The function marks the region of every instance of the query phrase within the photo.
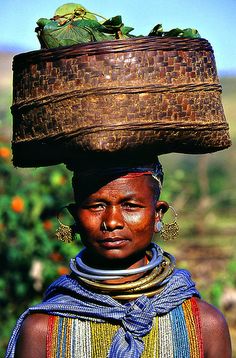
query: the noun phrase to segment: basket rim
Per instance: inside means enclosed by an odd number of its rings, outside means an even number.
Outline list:
[[[114,53],[125,52],[151,50],[160,50],[171,51],[180,50],[184,51],[197,50],[202,50],[213,51],[211,44],[205,38],[197,38],[193,39],[189,38],[169,37],[164,37],[145,36],[134,38],[94,42],[74,44],[76,45],[55,47],[55,48],[35,50],[18,54],[13,57],[13,70],[20,65],[25,66],[28,64],[38,63],[38,62],[50,60],[54,61],[63,58],[70,58],[83,55],[94,55]]]

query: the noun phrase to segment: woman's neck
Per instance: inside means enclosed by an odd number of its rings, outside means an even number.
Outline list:
[[[149,261],[145,252],[141,255],[134,257],[126,259],[127,260],[105,261],[104,259],[93,257],[95,256],[88,253],[85,253],[84,258],[84,262],[88,265],[94,268],[99,269],[112,271],[113,270],[126,270],[138,268],[147,265],[148,261]],[[118,279],[110,280],[106,281],[108,280],[101,281],[104,283],[116,284],[130,282],[134,281],[140,278],[146,274],[147,273],[140,273],[138,274],[132,275]]]

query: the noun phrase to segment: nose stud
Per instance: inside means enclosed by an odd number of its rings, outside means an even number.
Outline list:
[[[102,229],[103,231],[107,231],[107,227],[105,221],[102,223]]]

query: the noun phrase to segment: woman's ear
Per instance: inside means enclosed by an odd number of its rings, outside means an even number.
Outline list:
[[[169,206],[167,202],[165,201],[157,201],[156,206],[156,212],[155,221],[154,232],[157,233],[159,232],[162,225],[161,222],[162,218],[164,214],[169,208]]]
[[[169,208],[169,204],[165,201],[157,201],[156,206],[156,211],[159,215],[160,211],[162,215],[163,214],[166,213]]]

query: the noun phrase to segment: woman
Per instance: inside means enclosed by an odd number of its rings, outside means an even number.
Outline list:
[[[19,358],[86,357],[186,357],[231,358],[231,348],[228,328],[223,316],[218,310],[200,299],[198,292],[187,271],[175,269],[173,256],[163,252],[157,245],[152,243],[153,236],[160,230],[163,215],[168,209],[168,204],[159,200],[163,174],[161,164],[130,166],[124,168],[97,168],[93,171],[81,173],[75,170],[73,185],[76,203],[68,207],[74,218],[77,230],[86,249],[71,262],[72,275],[62,277],[51,285],[47,291],[43,303],[26,311],[19,320],[11,338],[6,356]]]

